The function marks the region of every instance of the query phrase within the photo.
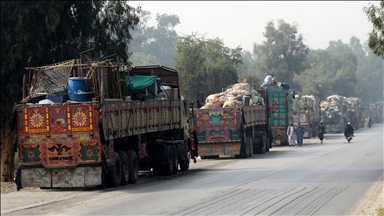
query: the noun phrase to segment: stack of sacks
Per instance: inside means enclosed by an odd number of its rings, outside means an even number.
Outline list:
[[[245,99],[245,97],[250,97],[250,105],[253,105],[260,104],[264,105],[264,101],[263,99],[257,91],[253,89],[251,89],[251,86],[247,83],[239,83],[234,85],[229,88],[224,92],[210,95],[206,98],[206,104],[200,109],[206,109],[222,107],[224,108],[233,107],[239,107],[243,106],[243,103]]]
[[[324,111],[328,108],[329,104],[330,103],[326,101],[322,101],[320,104],[320,107],[322,111]]]
[[[321,108],[322,111],[326,111],[326,113],[333,112],[339,112],[340,110],[339,108],[340,104],[344,98],[344,97],[337,95],[332,95],[328,97],[327,97],[326,101],[324,101],[320,104]]]
[[[222,106],[227,99],[227,95],[224,91],[223,93],[212,94],[207,97],[205,101],[205,105],[200,108],[202,109],[206,109],[217,108],[222,107]]]
[[[243,96],[239,95],[238,97],[233,97],[226,100],[222,107],[224,108],[239,107],[243,106]]]
[[[225,90],[227,94],[229,99],[231,99],[230,95],[234,95],[232,96],[238,99],[236,100],[241,102],[242,103],[237,102],[233,99],[227,102],[225,107],[241,107],[245,97],[250,97],[250,106],[260,104],[264,105],[264,100],[261,96],[256,90],[252,89],[250,85],[247,83],[238,83]]]

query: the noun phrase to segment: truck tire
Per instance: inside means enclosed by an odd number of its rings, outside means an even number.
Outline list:
[[[266,151],[266,144],[267,146],[265,136],[263,136],[263,140],[261,150],[261,154],[264,154]]]
[[[255,151],[256,149],[256,154],[264,154],[266,151],[266,138],[263,134],[262,136],[261,134],[259,143],[253,145],[257,145],[258,146],[254,146]]]
[[[240,153],[241,154],[237,156],[239,158],[246,158],[247,156],[247,148],[248,144],[247,142],[248,140],[244,132],[244,135],[242,139],[241,140]],[[235,156],[236,158],[236,154]]]
[[[253,154],[253,139],[251,137],[247,137],[247,157],[251,157]]]
[[[22,189],[21,182],[21,170],[22,169],[18,168],[15,181],[17,187],[17,191],[20,191],[18,190]]]
[[[162,167],[162,174],[168,176],[172,174],[173,173],[173,169],[174,163],[173,164],[174,157],[174,153],[171,148],[171,146],[167,146],[165,152],[165,161],[168,163],[165,163]]]
[[[109,171],[108,176],[108,185],[111,187],[117,187],[120,185],[121,177],[121,165],[119,155],[118,153],[114,152],[113,163],[114,163],[113,166],[112,170]]]
[[[189,169],[189,165],[191,157],[191,155],[189,151],[187,152],[183,152],[183,154],[187,154],[182,159],[180,162],[180,170],[183,171],[187,171]]]
[[[270,145],[269,138],[266,138],[266,146],[265,144],[266,148],[266,152],[269,152],[270,150]]]
[[[127,152],[128,158],[128,165],[129,175],[129,179],[128,183],[131,184],[135,184],[138,179],[139,173],[138,175],[139,169],[139,164],[138,157],[135,151],[131,149],[130,148]]]
[[[121,178],[120,185],[122,185],[123,186],[128,184],[130,175],[129,169],[129,165],[127,153],[123,151],[119,151],[118,153],[119,155],[121,166]]]
[[[288,136],[286,135],[284,135],[281,140],[280,143],[281,141],[281,146],[288,146],[289,145],[288,140]]]
[[[173,151],[173,156],[174,154],[173,161],[173,167],[172,174],[176,174],[178,171],[178,154],[177,147],[175,146],[170,146],[172,151]]]

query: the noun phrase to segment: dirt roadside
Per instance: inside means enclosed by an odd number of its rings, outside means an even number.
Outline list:
[[[382,181],[376,184],[374,188],[369,193],[369,194],[359,207],[356,210],[354,215],[361,216],[376,216],[378,213],[379,208],[384,208],[384,181],[382,178]]]

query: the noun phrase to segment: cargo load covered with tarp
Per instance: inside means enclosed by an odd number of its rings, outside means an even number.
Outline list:
[[[144,90],[149,87],[150,87],[156,83],[158,79],[157,75],[149,76],[135,75],[130,77],[130,89],[134,91],[140,91]]]

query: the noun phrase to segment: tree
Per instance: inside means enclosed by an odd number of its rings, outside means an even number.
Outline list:
[[[233,49],[224,46],[224,44],[222,40],[218,38],[212,39],[205,39],[205,35],[200,37],[195,33],[191,35],[180,37],[176,45],[176,50],[177,54],[174,60],[175,69],[179,71],[180,75],[182,90],[184,96],[189,99],[197,99],[197,93],[202,92],[206,95],[221,92],[224,87],[237,82],[238,78],[235,67],[239,64],[241,64],[241,54],[242,50],[240,47]]]
[[[300,94],[305,95],[314,95],[322,99],[326,98],[328,96],[333,94],[333,88],[331,80],[330,82],[330,77],[333,77],[331,72],[336,71],[335,64],[333,64],[333,60],[331,56],[327,51],[323,50],[310,50],[307,59],[311,67],[306,70],[300,75],[295,75],[294,79],[294,83],[301,83],[302,87]]]
[[[361,59],[358,66],[356,74],[357,80],[358,85],[355,91],[355,95],[363,99],[364,103],[369,103],[373,102],[382,101],[384,97],[383,94],[384,87],[383,84],[384,77],[383,70],[383,60],[378,56],[374,54],[372,50],[369,50],[368,54]]]
[[[364,57],[364,52],[359,40],[353,36],[350,41],[350,45],[342,43],[341,40],[329,42],[329,46],[324,50],[311,50],[308,55],[307,63],[311,66],[299,76],[294,76],[295,83],[302,83],[302,94],[312,94],[322,99],[326,98],[328,96],[337,94],[348,97],[357,97],[356,92],[358,88],[358,81],[356,76],[358,65],[358,59],[355,54],[356,52],[360,57]]]
[[[144,54],[148,56],[144,59],[150,59],[152,63],[150,64],[157,64],[162,65],[173,68],[173,59],[176,55],[176,51],[175,46],[178,36],[174,28],[181,23],[177,15],[161,14],[156,14],[156,26],[149,26],[148,22],[152,19],[149,11],[143,11],[141,14],[141,21],[137,29],[133,33],[133,37],[134,39],[130,48],[133,53],[134,58],[132,60],[135,65],[138,65],[143,62],[138,58],[139,52],[142,58]]]
[[[369,39],[368,43],[369,47],[374,51],[372,52],[378,56],[381,56],[384,60],[384,0],[381,0],[380,5],[380,7],[377,7],[372,4],[371,3],[369,7],[364,7],[363,10],[366,14],[369,21],[373,24],[373,28],[371,33],[369,35]]]
[[[302,35],[297,32],[297,25],[291,25],[283,21],[285,20],[278,20],[276,28],[273,21],[268,22],[263,34],[266,38],[266,41],[263,41],[260,47],[262,55],[261,57],[260,67],[263,73],[273,74],[277,81],[292,83],[292,77],[296,74],[300,75],[308,66],[306,63],[306,57],[310,49],[304,44]]]
[[[80,52],[93,48],[87,55],[99,58],[104,58],[112,54],[119,56],[121,61],[128,61],[128,45],[131,40],[130,30],[138,23],[139,19],[136,13],[140,11],[140,7],[136,9],[127,5],[125,1],[97,1],[1,1],[1,77],[0,81],[1,85],[1,119],[0,123],[2,140],[1,145],[1,165],[7,165],[1,167],[2,180],[12,180],[13,172],[9,165],[13,159],[12,150],[12,141],[10,131],[6,126],[12,115],[12,110],[15,103],[21,100],[22,78],[25,72],[25,66],[40,66],[80,57]]]
[[[241,74],[238,79],[238,82],[241,83],[241,82],[248,83],[256,83],[260,85],[262,84],[262,80],[258,79],[255,75],[247,74]]]

